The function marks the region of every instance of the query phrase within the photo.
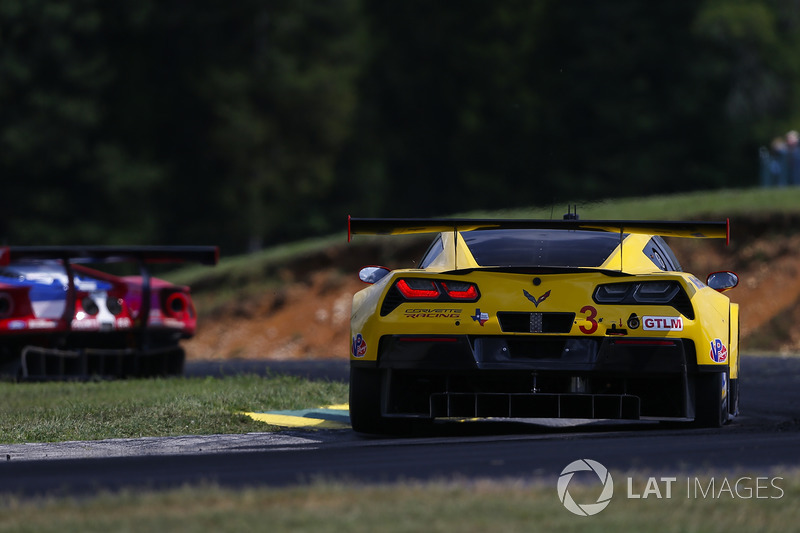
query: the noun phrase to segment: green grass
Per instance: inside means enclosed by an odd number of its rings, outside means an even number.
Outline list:
[[[0,443],[48,442],[116,438],[237,433],[274,430],[272,426],[256,421],[240,413],[247,411],[298,409],[347,402],[347,383],[311,381],[285,376],[265,378],[250,375],[221,378],[184,378],[133,380],[78,383],[19,383],[0,382]]]
[[[250,489],[235,491],[211,487],[187,488],[168,492],[107,494],[87,499],[51,499],[33,502],[8,499],[0,505],[0,531],[74,532],[137,531],[231,532],[268,530],[272,533],[307,531],[320,532],[478,532],[585,531],[612,532],[629,531],[668,532],[795,531],[800,517],[800,509],[796,504],[800,495],[800,475],[792,474],[782,481],[783,496],[779,499],[706,498],[688,499],[685,493],[673,495],[672,499],[627,499],[622,474],[614,473],[619,482],[610,505],[598,515],[580,518],[564,510],[558,499],[554,482],[521,480],[444,482],[369,486],[325,482],[285,489]],[[578,501],[588,501],[597,496],[595,487],[578,487],[570,484],[570,494]]]

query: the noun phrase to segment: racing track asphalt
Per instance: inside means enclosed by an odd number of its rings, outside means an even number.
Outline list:
[[[742,417],[720,430],[695,429],[646,423],[596,424],[571,426],[505,422],[449,423],[437,426],[425,436],[402,438],[364,438],[348,430],[300,431],[224,436],[186,437],[46,445],[31,444],[0,447],[0,492],[28,496],[67,494],[88,495],[101,490],[136,489],[162,489],[209,481],[226,487],[284,486],[324,479],[343,481],[386,482],[439,479],[510,478],[554,480],[566,465],[579,458],[591,458],[614,470],[644,469],[655,474],[669,475],[713,472],[767,474],[800,467],[800,358],[764,357],[742,357]],[[346,379],[347,362],[272,363],[264,362],[204,367],[191,365],[186,372],[191,375],[220,374],[243,371],[263,373],[295,373],[316,378]]]

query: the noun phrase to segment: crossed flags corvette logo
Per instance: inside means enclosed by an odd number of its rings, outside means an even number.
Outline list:
[[[549,297],[551,293],[550,289],[538,298],[529,293],[527,290],[523,289],[523,293],[525,297],[529,300],[534,303],[535,307],[536,307]]]

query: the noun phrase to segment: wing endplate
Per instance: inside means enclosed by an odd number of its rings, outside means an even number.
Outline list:
[[[697,238],[716,238],[730,240],[730,221],[674,221],[610,220],[550,220],[528,219],[478,219],[464,218],[442,219],[407,218],[356,218],[348,217],[348,243],[355,234],[390,235],[425,233],[435,233],[447,231],[470,231],[480,229],[545,229],[602,231],[606,232],[648,234],[672,237]]]

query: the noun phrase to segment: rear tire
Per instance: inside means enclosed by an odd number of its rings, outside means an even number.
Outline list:
[[[729,407],[730,419],[734,418],[739,415],[739,378],[735,379],[731,379],[729,386]]]
[[[382,416],[382,374],[380,370],[375,368],[351,367],[350,372],[349,405],[351,426],[355,432],[367,434],[388,434],[402,436],[407,436],[415,433],[419,428],[424,427],[424,423],[408,418],[399,418]]]
[[[381,375],[378,369],[351,367],[350,372],[349,399],[350,421],[355,432],[373,434],[382,432],[381,399]]]
[[[728,403],[730,398],[728,372],[702,373],[697,375],[696,382],[695,405],[695,426],[708,428],[720,428],[728,421],[729,413]]]

